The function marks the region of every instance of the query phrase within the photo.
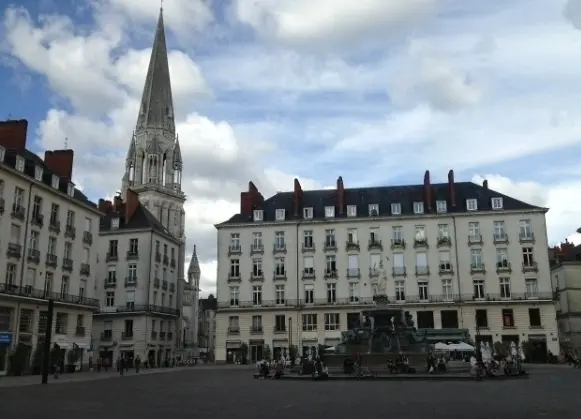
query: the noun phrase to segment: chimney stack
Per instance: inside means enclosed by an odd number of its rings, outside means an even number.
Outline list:
[[[455,190],[454,175],[454,171],[450,170],[448,174],[448,183],[449,199],[451,207],[456,207],[456,195]]]
[[[74,155],[74,151],[70,149],[65,150],[45,151],[44,161],[47,166],[58,176],[65,179],[70,180],[72,179],[72,174]]]
[[[28,121],[23,119],[21,120],[16,120],[0,121],[0,145],[6,148],[6,149],[15,150],[22,153],[26,148]]]
[[[294,202],[293,201],[294,207],[294,212],[293,216],[298,218],[301,214],[301,211],[303,203],[303,191],[299,181],[296,177],[294,180],[294,198],[293,196]]]
[[[252,217],[254,209],[259,206],[263,203],[264,199],[262,195],[251,180],[248,185],[248,192],[241,192],[241,202],[240,213]]]
[[[432,208],[432,191],[430,179],[430,174],[429,170],[425,170],[424,181],[424,203],[426,212],[431,212]]]
[[[123,199],[119,196],[115,196],[114,199],[113,204],[114,202],[114,209],[119,212],[123,204]]]
[[[488,190],[488,181],[485,179],[483,182],[483,188],[487,190]]]
[[[343,180],[341,176],[339,176],[337,180],[337,199],[338,213],[339,215],[343,215],[345,210],[344,201],[345,203],[345,194]]]
[[[125,223],[127,223],[131,220],[140,204],[137,193],[130,188],[128,188],[126,193],[125,212]],[[118,199],[122,202],[121,198]]]

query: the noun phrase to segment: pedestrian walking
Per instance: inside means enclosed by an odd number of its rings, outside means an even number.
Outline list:
[[[139,355],[138,355],[135,360],[135,367],[136,373],[139,373],[140,368],[141,364],[141,360]]]

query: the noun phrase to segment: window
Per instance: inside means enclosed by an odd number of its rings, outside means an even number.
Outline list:
[[[370,267],[373,273],[377,272],[380,269],[381,265],[381,255],[379,254],[370,254]]]
[[[404,281],[395,281],[395,297],[396,301],[405,301],[405,285]]]
[[[31,230],[29,242],[30,249],[33,250],[38,250],[38,246],[40,238],[40,233],[37,231]]]
[[[126,304],[126,308],[133,310],[135,307],[135,291],[127,291],[126,294],[126,300],[125,298]],[[164,302],[162,298],[162,306],[164,306]]]
[[[51,272],[47,272],[45,273],[45,277],[44,290],[45,294],[48,294],[52,292],[53,288],[53,280],[54,274]]]
[[[59,187],[59,182],[60,180],[58,176],[57,175],[53,175],[51,181],[52,187],[56,189],[60,188]]]
[[[514,319],[514,314],[512,309],[502,309],[503,327],[511,327],[511,328],[515,326]]]
[[[459,328],[459,326],[458,311],[454,310],[441,310],[440,312],[441,322],[442,328],[451,328],[455,329]]]
[[[25,161],[23,157],[19,156],[17,156],[16,159],[16,170],[23,172],[25,167]]]
[[[395,253],[392,258],[393,260],[393,267],[402,269],[405,268],[404,254],[402,253]]]
[[[426,281],[421,281],[419,282],[418,283],[418,292],[420,301],[428,301],[429,299],[429,289],[428,282]]]
[[[424,212],[424,203],[420,201],[416,201],[418,202],[414,202],[413,205],[414,214],[423,214]]]
[[[348,244],[358,244],[357,229],[348,229],[347,232],[347,240]]]
[[[34,196],[32,212],[32,216],[35,218],[38,218],[42,216],[42,198],[38,196]]]
[[[83,256],[82,263],[87,264],[91,263],[90,262],[90,249],[86,247],[84,248],[83,249]]]
[[[355,282],[351,282],[350,284],[349,282],[349,302],[351,303],[355,303],[359,302],[359,284]]]
[[[130,320],[124,320],[124,329],[123,334],[127,337],[132,337],[133,335],[133,320],[128,319]]]
[[[500,197],[496,197],[492,198],[492,209],[495,210],[499,210],[503,208],[503,199]]]
[[[443,200],[438,200],[437,199],[436,204],[437,213],[446,213],[447,211],[447,201]]]
[[[231,332],[239,332],[239,317],[237,316],[229,316],[228,327],[228,331]]]
[[[73,197],[74,196],[74,192],[75,188],[74,189],[74,184],[70,183],[68,183],[67,188],[67,193],[69,197]]]
[[[526,294],[526,298],[537,298],[538,296],[538,283],[536,278],[526,278],[525,280]]]
[[[61,280],[61,287],[60,292],[61,298],[65,298],[66,296],[69,292],[69,277],[67,276],[63,276]]]
[[[533,236],[531,221],[526,219],[524,220],[520,220],[519,223],[519,236],[521,240],[532,240]]]
[[[505,223],[504,221],[494,221],[493,225],[494,233],[494,239],[497,240],[506,240]]]
[[[56,255],[57,251],[57,239],[54,237],[49,237],[48,244],[48,249],[47,253],[50,255]]]
[[[233,287],[230,287],[230,305],[233,306],[238,306],[239,302],[239,287],[235,286],[231,286]]]
[[[379,214],[379,204],[369,204],[368,208],[370,217],[371,216],[378,216]]]
[[[72,259],[72,253],[73,255],[72,248],[73,250],[72,244],[71,242],[65,242],[64,247],[64,258],[67,259]]]
[[[347,208],[347,216],[350,217],[356,217],[357,215],[357,206],[355,205],[348,205]]]
[[[283,257],[277,257],[275,260],[275,276],[282,277],[284,277],[285,273],[286,273],[285,268],[285,258]]]
[[[450,237],[449,229],[449,225],[447,224],[439,224],[438,227],[438,237],[441,239],[445,239]]]
[[[466,206],[468,211],[475,211],[478,209],[477,200],[475,199],[467,199],[466,202]]]
[[[305,207],[307,208],[303,208],[303,218],[306,219],[312,219],[313,217],[313,208],[311,207]]]
[[[115,306],[115,292],[113,291],[107,291],[106,294],[106,305],[107,307],[111,307]]]
[[[309,230],[303,232],[303,245],[305,249],[312,249],[313,247],[313,232]]]
[[[326,206],[325,209],[325,217],[328,218],[333,218],[335,215],[335,207],[333,206]]]
[[[276,232],[275,235],[275,250],[283,250],[286,248],[285,243],[285,233],[283,232]]]
[[[85,279],[81,279],[79,285],[79,297],[84,298],[85,296],[86,291],[87,287],[87,280]]]
[[[260,232],[254,232],[252,235],[252,250],[257,251],[263,250],[262,233]]]
[[[315,314],[303,314],[302,317],[302,330],[305,331],[316,331],[317,329],[317,315]]]
[[[326,274],[330,275],[336,273],[336,256],[334,255],[327,255],[326,258],[326,263],[325,267],[326,271]]]
[[[31,293],[33,288],[34,288],[36,280],[36,269],[28,267],[24,282],[24,291],[29,294]]]
[[[48,312],[46,311],[42,311],[39,313],[38,330],[38,334],[43,336],[46,332],[47,325],[48,321]]]
[[[6,151],[4,147],[0,146],[0,162],[4,162],[5,155],[5,151]],[[8,329],[6,328],[7,329],[2,329],[4,330]]]
[[[425,231],[425,226],[421,225],[417,225],[416,227],[415,225],[415,235],[414,237],[416,242],[425,242],[426,238]]]
[[[276,209],[275,213],[275,217],[276,221],[285,221],[285,209]]]
[[[20,312],[20,318],[19,331],[24,333],[28,333],[32,332],[32,325],[33,321],[34,311],[29,309],[21,309]]]
[[[538,308],[529,308],[529,323],[531,327],[542,327],[540,309]]]
[[[75,214],[74,212],[69,210],[67,213],[66,226],[70,227],[74,227],[75,221]]]
[[[278,332],[285,332],[286,330],[286,319],[285,315],[275,315],[275,331]]]
[[[427,254],[427,253],[422,252],[420,253],[416,253],[416,267],[421,269],[425,269],[428,267]]]
[[[133,263],[128,265],[128,276],[130,281],[133,282],[137,280],[137,264],[136,264]]]
[[[253,213],[253,220],[256,221],[262,221],[263,219],[263,211],[261,210],[254,210]]]
[[[57,312],[56,315],[55,333],[58,334],[67,334],[67,325],[68,315],[67,313],[63,313]]]
[[[240,278],[240,261],[237,259],[230,259],[230,276],[233,278]]]
[[[401,215],[401,204],[399,203],[392,203],[391,206],[391,214],[394,215]]]
[[[10,263],[7,264],[6,273],[6,284],[10,286],[15,286],[17,285],[16,272],[16,264]]]
[[[392,228],[392,238],[394,242],[394,244],[401,244],[403,240],[403,228],[400,226],[395,226],[393,227]]]
[[[118,229],[119,229],[120,223],[120,219],[117,217],[113,217],[111,221],[111,228],[115,230]]]
[[[453,301],[453,295],[452,280],[450,279],[443,279],[442,282],[442,290],[444,301]]]
[[[474,298],[477,299],[481,299],[485,298],[485,284],[484,280],[480,279],[475,279],[474,281],[473,279],[474,294]]]
[[[261,305],[262,303],[262,287],[260,286],[253,286],[252,288],[252,292],[253,304],[256,305]]]
[[[324,317],[325,323],[325,330],[330,331],[339,330],[340,328],[340,314],[338,313],[325,313]]]
[[[51,226],[56,226],[59,220],[59,212],[60,208],[59,205],[53,203],[52,205],[51,203],[50,223]]]
[[[131,238],[129,241],[129,253],[134,255],[137,254],[138,250],[138,239],[136,238]]]
[[[240,234],[238,233],[233,233],[231,234],[230,245],[230,249],[232,250],[236,250],[240,249]]]
[[[488,328],[488,325],[487,310],[483,309],[478,309],[475,314],[476,326],[478,328]]]
[[[471,252],[471,265],[472,269],[480,269],[483,267],[483,263],[482,250],[480,249],[472,249]]]
[[[439,254],[439,264],[440,272],[447,272],[451,271],[452,267],[451,266],[451,260],[450,258],[451,256],[449,251],[440,251]]]
[[[260,258],[254,258],[252,262],[252,275],[255,277],[260,277],[263,275],[262,264],[262,259]]]
[[[303,269],[305,274],[309,274],[310,275],[314,274],[314,258],[311,256],[305,256],[307,257],[303,257]]]
[[[510,278],[506,277],[501,277],[500,279],[499,277],[500,294],[501,298],[508,299],[511,297],[511,293]]]
[[[533,248],[531,247],[526,247],[522,249],[523,265],[523,266],[528,267],[532,267],[536,264],[535,263],[533,255]]]
[[[110,240],[109,242],[108,255],[111,259],[112,256],[113,258],[118,256],[118,241],[116,240]]]
[[[506,248],[497,248],[496,251],[496,257],[497,269],[504,269],[509,268],[508,253],[508,252]]]
[[[327,289],[327,303],[335,303],[336,301],[336,284],[334,283],[328,283],[326,287]]]
[[[325,230],[325,247],[331,248],[336,247],[335,235],[335,231],[332,229],[327,229],[329,230]]]
[[[20,244],[21,230],[21,229],[20,225],[16,224],[12,224],[11,227],[11,232],[10,243],[16,244]]]
[[[15,187],[14,200],[14,206],[17,208],[22,208],[24,203],[24,190],[18,187]]]
[[[380,233],[379,228],[375,227],[371,227],[369,233],[370,233],[369,238],[370,244],[381,244]]]
[[[481,235],[480,232],[480,226],[479,222],[469,222],[469,239],[472,241],[476,241],[480,240]]]
[[[313,304],[314,302],[314,286],[310,284],[304,286],[304,303],[307,304]]]
[[[275,296],[276,304],[285,304],[285,286],[283,285],[276,285],[275,290]]]

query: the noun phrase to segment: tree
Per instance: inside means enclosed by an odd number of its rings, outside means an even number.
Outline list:
[[[272,355],[270,345],[268,345],[268,344],[264,346],[263,352],[263,356],[266,361],[270,361]]]
[[[242,364],[247,364],[248,362],[248,346],[247,344],[243,342],[240,346],[240,354],[242,362]]]

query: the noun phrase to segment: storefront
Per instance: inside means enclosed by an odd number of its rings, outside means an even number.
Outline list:
[[[12,332],[0,332],[0,376],[6,375],[8,368],[8,361],[10,350],[10,346],[12,343]]]
[[[242,356],[241,349],[241,341],[226,341],[226,363],[231,364],[235,364],[241,361]]]

